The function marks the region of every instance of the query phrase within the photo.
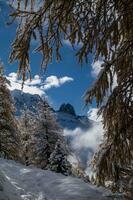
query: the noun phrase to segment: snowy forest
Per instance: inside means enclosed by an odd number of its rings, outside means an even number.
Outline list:
[[[133,0],[32,0],[8,0],[6,1],[0,0],[0,18],[5,21],[0,23],[1,34],[5,40],[1,39],[1,47],[3,48],[0,52],[1,61],[0,62],[0,200],[104,200],[133,200]],[[67,72],[70,70],[68,77],[65,73],[65,63],[70,64],[79,65],[82,70],[87,66],[90,71],[83,71],[79,76],[79,80],[75,71],[80,69],[73,67],[68,67]],[[55,92],[47,93],[51,88],[58,89],[66,82],[70,84],[69,89],[62,89],[61,95],[56,96]],[[8,26],[8,31],[11,36],[11,41],[7,44],[8,38],[2,24]],[[64,69],[55,67],[51,68],[52,63],[62,63],[62,68],[64,60]],[[80,112],[81,108],[80,104],[88,110],[83,114]],[[66,47],[70,57],[65,61]],[[4,47],[9,50],[9,54],[4,52]],[[83,103],[79,102],[78,96],[83,99]],[[76,78],[81,82],[72,83]],[[42,75],[36,75],[39,70]],[[49,94],[53,94],[52,101]],[[64,77],[57,78],[58,74]],[[52,72],[48,74],[49,67]],[[83,90],[85,95],[80,95]],[[68,101],[73,101],[73,105]],[[68,99],[67,103],[64,102]]]

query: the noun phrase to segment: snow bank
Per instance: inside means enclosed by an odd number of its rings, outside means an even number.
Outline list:
[[[79,179],[68,176],[62,176],[64,175],[54,173],[50,171],[44,170],[46,171],[42,170],[32,167],[26,167],[13,161],[6,160],[2,159],[0,159],[0,167],[3,172],[8,180],[8,182],[6,186],[6,190],[9,197],[10,197],[9,200],[20,200],[21,198],[24,200],[89,200],[87,199],[94,200],[108,200],[111,198],[105,197],[105,191],[101,189],[99,189],[87,183],[86,183]],[[7,200],[5,197],[5,199],[0,198],[0,200]],[[13,192],[14,196],[11,196]],[[13,189],[10,188],[12,187]]]
[[[0,200],[22,200],[16,189],[10,182],[11,181],[7,179],[10,179],[6,177],[2,171],[0,171]]]

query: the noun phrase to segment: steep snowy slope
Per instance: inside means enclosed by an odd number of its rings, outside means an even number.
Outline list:
[[[108,200],[113,199],[106,196],[112,195],[107,192],[107,191],[103,189],[99,189],[94,186],[90,184],[88,184],[77,178],[62,176],[64,175],[54,173],[50,171],[46,171],[42,170],[32,167],[27,167],[9,160],[0,159],[0,167],[5,176],[7,181],[4,182],[6,183],[8,182],[6,190],[8,198],[4,198],[0,197],[0,200],[21,200],[19,199],[26,200],[90,200]],[[12,192],[10,189],[12,186]]]
[[[16,111],[16,116],[20,116],[22,111],[26,108],[27,108],[32,111],[35,112],[36,112],[38,102],[42,101],[42,99],[39,95],[35,94],[34,95],[29,93],[25,93],[20,90],[14,89],[16,90],[12,90],[11,93],[15,103]]]

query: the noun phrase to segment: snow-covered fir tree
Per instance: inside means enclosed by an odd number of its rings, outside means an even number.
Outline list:
[[[30,146],[31,144],[32,138],[32,134],[35,127],[34,125],[33,127],[35,120],[31,112],[25,107],[24,111],[22,111],[22,114],[19,120],[19,123],[20,137],[22,147],[21,156],[22,159],[21,160],[24,164],[29,165],[30,163],[29,157],[30,159],[32,152],[32,146]]]
[[[3,77],[2,72],[2,67],[0,70],[1,71],[0,74],[0,156],[5,158],[17,160],[19,159],[19,148],[20,150],[19,142],[19,138],[17,124],[14,114],[14,109],[13,105],[12,100],[9,89],[7,88],[7,84],[9,84],[9,83],[5,77]]]
[[[67,154],[66,145],[63,138],[61,134],[62,129],[61,129],[56,121],[56,118],[51,108],[46,101],[40,101],[37,106],[37,112],[35,113],[30,110],[26,109],[25,110],[20,118],[19,123],[20,121],[20,125],[19,125],[21,133],[21,141],[23,148],[22,156],[23,158],[23,162],[27,165],[34,165],[40,168],[44,169],[49,168],[55,171],[59,171],[58,170],[57,168],[51,168],[51,163],[53,159],[51,156],[51,154],[56,151],[58,145],[56,144],[62,143],[62,148],[60,149],[59,156],[63,157],[62,165],[62,169],[64,166],[64,170],[60,171],[60,172],[65,174],[65,170],[67,175],[68,173],[69,175],[68,171],[70,171],[70,165],[68,161],[67,160]],[[59,161],[58,165],[60,166],[61,164]],[[67,165],[68,167],[69,169],[67,169]]]
[[[68,153],[66,148],[64,148],[65,144],[60,140],[58,140],[55,146],[55,148],[50,157],[49,162],[49,167],[52,171],[56,171],[57,173],[61,173],[65,175],[70,175],[72,171],[72,167],[68,160],[67,159]]]
[[[22,113],[22,114],[19,121],[19,125],[21,133],[21,141],[23,148],[23,150],[21,154],[23,159],[24,164],[29,165],[31,165],[32,164],[41,168],[45,168],[47,166],[48,156],[48,143],[45,130],[43,127],[43,126],[39,119],[39,116],[33,112],[27,109],[27,110],[25,109]]]

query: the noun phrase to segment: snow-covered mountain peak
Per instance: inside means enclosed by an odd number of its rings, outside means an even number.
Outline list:
[[[76,116],[76,113],[74,107],[69,103],[66,104],[64,103],[60,106],[59,111],[60,112],[67,113],[72,115],[75,116]]]

